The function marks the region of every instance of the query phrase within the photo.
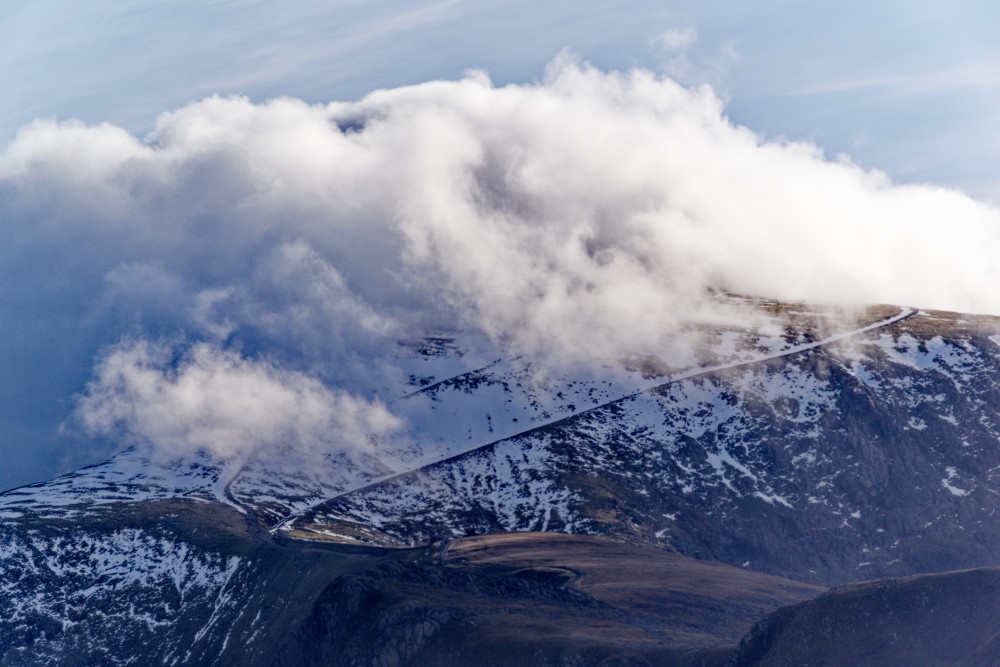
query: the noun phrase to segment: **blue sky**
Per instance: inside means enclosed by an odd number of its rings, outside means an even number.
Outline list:
[[[484,68],[497,84],[535,81],[558,51],[566,47],[602,69],[639,66],[673,74],[686,83],[710,82],[727,102],[730,118],[766,136],[815,141],[831,155],[846,153],[865,166],[881,168],[899,182],[931,182],[961,188],[977,196],[1000,200],[1000,44],[992,37],[1000,20],[1000,9],[986,1],[929,2],[791,1],[653,2],[527,1],[345,2],[239,0],[151,2],[128,1],[79,3],[65,0],[6,1],[0,29],[0,135],[6,142],[18,127],[37,117],[79,118],[89,123],[109,121],[141,135],[151,128],[158,114],[212,94],[244,94],[257,101],[284,94],[315,102],[356,99],[372,89],[460,76],[468,68]],[[690,39],[661,39],[670,32]]]
[[[625,349],[655,353],[676,312],[696,318],[704,294],[717,287],[784,298],[899,303],[999,314],[1000,200],[1000,44],[994,39],[1000,11],[986,2],[832,2],[462,1],[128,1],[8,0],[0,20],[0,450],[0,489],[40,480],[104,458],[128,443],[154,437],[201,447],[200,436],[164,431],[155,392],[181,392],[196,377],[224,383],[253,373],[304,394],[379,414],[378,390],[397,369],[372,362],[402,332],[426,325],[466,327],[542,354],[575,346],[599,357]],[[562,300],[581,283],[601,288]],[[465,75],[471,69],[488,71],[492,84]],[[216,405],[223,427],[236,412]]]

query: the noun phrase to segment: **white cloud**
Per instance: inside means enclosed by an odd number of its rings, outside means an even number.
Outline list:
[[[341,391],[334,391],[304,374],[283,370],[263,361],[251,361],[205,344],[197,344],[178,360],[175,349],[167,345],[138,341],[115,346],[100,363],[78,406],[77,415],[83,427],[93,435],[111,436],[141,446],[150,444],[175,454],[206,450],[222,458],[246,457],[261,449],[277,446],[302,453],[367,449],[375,439],[397,430],[401,423],[379,403],[362,400]]]
[[[1000,314],[996,257],[1000,254],[1000,212],[957,192],[928,186],[895,186],[883,174],[827,158],[810,144],[769,142],[727,120],[721,101],[706,87],[690,89],[647,72],[603,73],[562,57],[539,84],[494,87],[484,74],[373,93],[359,102],[310,105],[286,97],[257,105],[242,98],[210,98],[162,116],[146,142],[113,127],[41,122],[26,127],[0,156],[0,280],[18,295],[0,303],[8,361],[47,345],[82,366],[100,348],[122,337],[179,337],[204,344],[171,376],[149,347],[118,348],[98,366],[84,407],[97,431],[119,423],[127,434],[182,445],[215,438],[226,448],[283,436],[307,440],[354,396],[380,395],[395,372],[384,353],[399,336],[431,328],[471,327],[543,359],[591,359],[628,354],[663,354],[690,325],[734,315],[709,296],[716,288],[777,298],[838,302],[886,302]],[[277,421],[246,430],[241,416],[257,398],[282,404]],[[152,398],[162,395],[170,409],[199,418],[200,430],[178,429]],[[38,352],[32,358],[53,360],[28,373],[61,373],[65,360]],[[312,407],[313,421],[297,422],[287,416],[296,400]],[[246,377],[250,394],[209,391]],[[263,367],[245,360],[263,355],[274,361]]]

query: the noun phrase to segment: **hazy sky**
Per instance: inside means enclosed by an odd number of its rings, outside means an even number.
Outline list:
[[[140,441],[184,451],[203,448],[228,455],[282,438],[351,448],[373,433],[406,433],[406,420],[380,394],[401,374],[382,354],[414,330],[463,327],[555,364],[566,349],[586,360],[626,352],[660,354],[679,324],[725,316],[704,298],[715,288],[793,299],[895,303],[1000,314],[1000,211],[986,200],[1000,200],[1000,48],[992,38],[999,15],[985,3],[737,2],[482,2],[33,2],[4,2],[0,38],[0,488],[42,480]]]

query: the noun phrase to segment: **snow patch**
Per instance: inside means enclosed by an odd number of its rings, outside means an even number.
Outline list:
[[[958,479],[957,468],[949,466],[945,469],[946,477],[941,480],[942,486],[954,496],[959,497],[965,497],[970,495],[971,491],[959,488],[953,485],[952,482]]]

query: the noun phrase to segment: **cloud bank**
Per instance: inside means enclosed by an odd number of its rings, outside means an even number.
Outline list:
[[[711,296],[717,289],[776,298],[842,303],[886,302],[999,314],[1000,211],[955,191],[929,186],[894,186],[884,174],[859,168],[846,158],[827,159],[813,144],[769,142],[730,121],[710,88],[688,88],[645,71],[604,73],[565,57],[555,61],[539,84],[494,87],[485,74],[372,93],[359,102],[312,105],[284,97],[257,106],[242,98],[210,98],[162,116],[152,134],[142,141],[113,126],[39,121],[25,127],[0,155],[0,212],[4,242],[0,248],[0,335],[5,341],[4,433],[22,433],[72,409],[72,398],[91,380],[77,410],[92,433],[228,449],[283,438],[310,439],[339,412],[375,415],[342,420],[348,442],[367,428],[377,432],[392,421],[376,401],[398,374],[384,353],[401,337],[428,330],[472,329],[521,352],[558,361],[663,353],[677,333],[693,325],[735,317]],[[274,397],[273,427],[244,431],[238,424],[251,397]],[[203,432],[172,431],[162,406],[190,415]],[[192,350],[178,365],[164,356],[161,340],[183,340]]]
[[[249,457],[262,448],[280,445],[284,451],[300,453],[370,449],[374,439],[396,431],[401,424],[379,402],[369,402],[329,388],[302,373],[286,371],[264,362],[252,362],[200,342],[177,359],[175,350],[165,345],[139,341],[116,346],[101,360],[79,404],[79,415],[87,431],[97,434],[116,434],[121,440],[141,446],[150,444],[173,453],[191,454],[207,448],[224,459]]]

